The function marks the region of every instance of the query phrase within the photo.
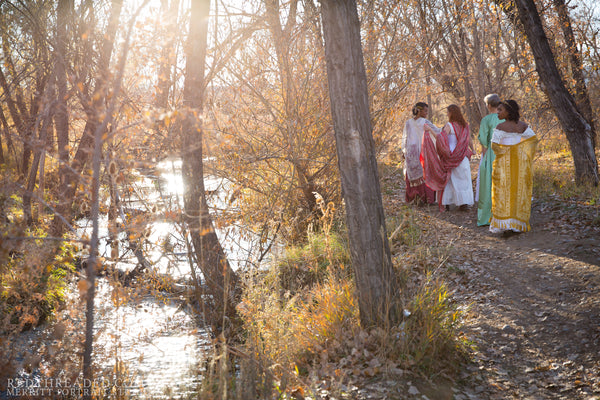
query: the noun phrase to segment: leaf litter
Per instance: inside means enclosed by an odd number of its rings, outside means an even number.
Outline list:
[[[600,241],[599,206],[575,201],[566,202],[557,196],[544,199],[533,199],[531,221],[532,231],[508,238],[499,237],[476,225],[476,205],[466,212],[454,211],[440,213],[437,206],[411,206],[416,218],[424,231],[418,239],[423,243],[434,243],[450,249],[450,255],[436,272],[442,274],[452,292],[452,298],[465,313],[461,331],[472,344],[471,361],[464,366],[459,376],[454,378],[418,377],[408,371],[394,375],[388,373],[371,376],[372,367],[368,362],[361,367],[369,371],[355,376],[346,393],[334,398],[329,391],[323,398],[382,399],[546,399],[585,400],[600,399]],[[400,184],[395,191],[384,198],[387,217],[402,213],[404,193]],[[403,247],[392,245],[393,257],[402,257]]]

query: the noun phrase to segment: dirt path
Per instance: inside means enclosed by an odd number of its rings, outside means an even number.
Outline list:
[[[465,332],[477,346],[474,363],[464,377],[465,391],[471,398],[492,399],[516,398],[521,399],[588,399],[600,396],[600,240],[598,229],[575,228],[567,223],[561,228],[555,223],[565,217],[560,209],[538,202],[533,206],[532,232],[505,239],[492,235],[486,229],[475,225],[475,210],[466,213],[454,212],[442,214],[430,207],[424,212],[439,220],[439,224],[447,235],[460,232],[454,243],[456,251],[449,262],[459,271],[456,275],[455,299],[464,305],[471,305],[465,323]]]
[[[534,201],[532,209],[531,232],[506,238],[493,235],[485,227],[476,227],[476,210],[439,212],[437,206],[417,207],[415,212],[429,221],[428,229],[434,229],[442,244],[449,244],[453,247],[448,264],[449,287],[454,291],[454,297],[460,305],[469,309],[464,322],[464,332],[476,347],[472,364],[467,366],[458,385],[450,391],[428,393],[428,399],[600,399],[600,225],[598,221],[598,207],[562,203],[551,199],[545,202]],[[414,398],[424,398],[421,393],[415,393]]]
[[[438,270],[443,276],[457,306],[465,311],[462,328],[464,335],[473,346],[470,363],[465,366],[458,379],[454,381],[432,378],[430,383],[410,374],[380,377],[369,382],[356,383],[345,398],[357,399],[438,400],[488,400],[509,399],[532,400],[558,399],[571,400],[600,400],[600,205],[585,205],[574,200],[564,201],[557,196],[543,200],[534,200],[532,204],[531,231],[506,238],[491,234],[487,228],[476,226],[476,207],[463,211],[440,212],[437,205],[409,206],[422,233],[420,246],[438,245],[449,256]],[[398,171],[383,179],[384,205],[387,217],[398,217],[400,213],[405,213],[403,172]]]

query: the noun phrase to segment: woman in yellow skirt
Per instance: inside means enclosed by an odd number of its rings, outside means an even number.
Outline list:
[[[502,102],[498,107],[498,118],[506,120],[493,129],[492,146],[495,156],[492,175],[492,217],[490,223],[490,232],[503,234],[526,232],[531,229],[529,222],[531,211],[532,190],[533,182],[533,161],[538,141],[537,137],[531,128],[524,122],[520,120],[519,106],[515,100],[508,100]]]

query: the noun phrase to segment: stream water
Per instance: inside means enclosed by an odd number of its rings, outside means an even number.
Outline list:
[[[199,374],[212,341],[207,330],[202,329],[202,323],[190,312],[183,298],[185,285],[189,285],[190,271],[185,236],[175,219],[149,216],[181,213],[183,183],[181,177],[179,159],[160,162],[151,172],[143,171],[130,190],[120,196],[123,207],[128,214],[141,216],[135,229],[145,233],[144,257],[152,264],[150,272],[129,288],[113,284],[108,277],[99,277],[95,300],[95,312],[94,361],[101,371],[99,379],[119,377],[118,389],[121,396],[112,398],[167,399],[188,398],[198,389]],[[129,233],[124,231],[110,239],[107,219],[106,215],[100,219],[100,239],[99,254],[114,271],[130,272],[139,262],[127,245]],[[217,232],[233,268],[243,268],[252,251],[251,235],[242,233],[238,227],[228,227]],[[210,192],[212,205],[217,209],[225,205],[228,182],[218,179],[206,179],[205,184]],[[20,371],[17,376],[26,387],[41,388],[40,373]],[[85,218],[76,222],[80,233],[90,235],[92,223]],[[23,342],[33,343],[32,338],[40,331],[36,329],[23,335]],[[3,392],[0,386],[0,399],[14,399],[17,392]],[[36,352],[31,344],[26,352]],[[17,355],[17,359],[25,359],[27,355]],[[79,324],[81,329],[84,320],[79,317]],[[171,290],[163,290],[166,284]]]
[[[161,280],[168,280],[172,287],[189,283],[190,271],[185,240],[180,226],[173,222],[158,217],[142,229],[147,233],[144,255],[152,265],[151,278],[154,283],[138,289],[138,294],[124,302],[115,301],[115,290],[106,279],[100,279],[96,300],[98,317],[95,345],[103,367],[108,369],[122,365],[130,383],[127,388],[134,398],[184,398],[193,393],[199,383],[198,374],[210,343],[210,336],[177,297],[163,292],[158,287]],[[153,174],[141,174],[133,190],[121,198],[124,208],[130,212],[138,211],[142,213],[152,210],[159,214],[170,211],[180,212],[182,207],[183,182],[181,176],[181,160],[167,160],[157,164]],[[252,241],[244,239],[237,228],[229,227],[217,232],[234,269],[241,268],[252,250]],[[225,180],[210,178],[205,180],[206,189],[211,193],[211,205],[217,210],[225,204],[228,184]],[[116,266],[119,270],[128,271],[135,267],[137,260],[131,253],[125,252]],[[108,237],[108,226],[103,222],[100,254],[108,258],[112,249]],[[89,221],[80,221],[83,229],[89,229]],[[119,242],[126,242],[126,233],[121,233]]]

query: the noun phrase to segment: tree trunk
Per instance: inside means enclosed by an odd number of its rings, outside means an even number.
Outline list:
[[[66,60],[67,30],[67,25],[70,20],[72,9],[72,0],[59,0],[57,6],[56,12],[57,18],[56,31],[55,58],[55,68],[57,95],[55,116],[54,116],[59,164],[58,170],[59,172],[60,188],[65,188],[69,158],[69,117],[67,103],[68,90],[67,85]],[[62,190],[59,197],[61,203],[65,202]]]
[[[471,30],[473,37],[473,49],[476,72],[476,89],[477,87],[475,103],[477,108],[478,116],[475,124],[471,123],[471,134],[477,137],[478,127],[482,118],[482,117],[486,115],[488,111],[483,100],[486,94],[485,75],[485,64],[483,54],[483,47],[481,41],[480,33],[478,25],[478,21],[475,15],[474,8],[472,6],[470,15],[472,28]]]
[[[158,71],[155,106],[163,109],[167,108],[170,89],[172,82],[172,75],[171,71],[175,62],[176,55],[175,52],[175,40],[179,6],[180,0],[161,0],[161,13],[164,14],[164,26],[161,26],[160,37],[164,40],[161,55],[160,63]]]
[[[31,203],[32,197],[35,189],[38,172],[39,170],[40,184],[43,178],[43,162],[46,149],[48,134],[51,127],[52,117],[52,107],[49,99],[55,98],[54,86],[50,84],[48,95],[43,96],[47,103],[42,115],[37,117],[42,120],[35,124],[37,128],[33,131],[38,130],[39,136],[36,145],[32,147],[34,151],[34,157],[29,172],[26,189],[23,198],[23,210],[27,224],[31,226],[35,221],[32,210]]]
[[[554,0],[554,4],[557,9],[560,23],[569,53],[569,57],[571,61],[571,67],[573,79],[575,83],[574,92],[577,105],[583,116],[590,125],[592,134],[592,143],[595,150],[596,146],[596,133],[592,107],[583,72],[583,67],[580,54],[577,45],[572,27],[571,20],[567,7],[564,0]]]
[[[7,121],[3,111],[4,110],[0,109],[0,120],[3,130],[4,134],[6,138],[7,152],[13,154],[13,158],[16,159],[16,151],[11,137],[10,128]],[[6,157],[9,157],[8,153]]]
[[[346,206],[346,214],[352,263],[358,291],[361,324],[365,327],[382,325],[396,318],[393,296],[399,293],[394,277],[386,229],[370,118],[367,82],[361,45],[360,27],[355,0],[322,0],[322,15],[330,98],[343,195]]]
[[[0,132],[0,165],[6,164],[5,163],[4,152],[3,150],[2,139],[2,135]]]
[[[598,166],[593,146],[591,126],[582,115],[578,109],[575,100],[568,90],[559,71],[547,37],[544,31],[540,16],[533,0],[515,0],[518,15],[535,59],[536,69],[553,109],[569,142],[575,166],[575,176],[577,184],[588,184],[599,185]],[[514,8],[509,6],[504,11],[510,16],[514,14]],[[503,6],[506,2],[502,0],[495,0]]]
[[[9,48],[10,38],[7,38],[3,43],[3,66],[7,69],[8,76],[11,80],[10,85],[12,87],[7,86],[6,78],[3,73],[0,78],[2,86],[6,94],[5,98],[11,116],[19,134],[23,150],[20,164],[20,171],[25,177],[29,170],[29,163],[32,151],[32,141],[36,139],[33,134],[33,123],[36,113],[34,109],[36,102],[33,96],[29,103],[32,112],[28,111],[24,93],[17,70],[13,62],[11,49]],[[35,40],[32,47],[36,47]],[[44,62],[40,57],[39,61]]]
[[[282,116],[286,121],[282,128],[283,134],[291,145],[290,160],[297,173],[297,185],[304,197],[304,204],[311,213],[317,213],[317,202],[314,194],[315,188],[308,170],[297,157],[297,149],[301,148],[302,136],[297,123],[299,116],[295,90],[293,82],[293,69],[290,65],[289,47],[291,42],[291,37],[296,21],[296,17],[298,0],[289,1],[289,12],[286,25],[282,26],[280,18],[280,7],[279,0],[265,0],[266,20],[272,37],[276,55],[282,97],[284,105],[284,112]]]
[[[95,292],[96,269],[99,262],[98,257],[99,233],[99,199],[100,171],[102,148],[102,132],[100,126],[94,133],[94,141],[92,165],[91,206],[92,232],[90,240],[90,254],[86,268],[86,309],[85,314],[86,318],[85,339],[83,351],[83,378],[92,382],[93,376],[92,355],[93,351],[94,323],[95,313],[94,308]],[[84,395],[85,400],[91,399],[91,395]]]
[[[477,97],[472,85],[472,79],[468,69],[469,62],[469,58],[466,52],[466,34],[462,25],[459,29],[459,45],[457,50],[459,59],[458,66],[458,70],[461,74],[464,87],[465,101],[464,108],[466,112],[467,120],[470,126],[471,127],[476,126],[483,116],[479,113],[479,109],[477,105]],[[471,137],[473,134],[473,130],[470,131]]]
[[[0,66],[0,86],[3,90],[4,94],[4,100],[8,108],[9,113],[12,120],[19,135],[24,138],[26,136],[24,124],[21,118],[21,116],[11,95],[11,91],[5,75]],[[22,170],[18,162],[17,158],[15,158],[15,162],[20,173],[26,174],[26,171]],[[26,146],[24,143],[24,150]]]
[[[38,184],[38,198],[44,201],[44,197],[46,182],[45,170],[46,162],[46,151],[51,147],[47,146],[41,154],[39,163]],[[42,201],[38,201],[38,211],[37,213],[38,217],[43,215],[44,208],[44,204]],[[45,135],[48,137],[49,135]]]
[[[113,124],[113,117],[119,97],[125,69],[129,48],[131,35],[135,21],[139,13],[149,0],[145,0],[130,20],[127,29],[119,62],[116,68],[117,74],[112,82],[105,79],[102,83],[113,89],[102,120],[98,120],[93,134],[92,174],[91,201],[92,234],[90,239],[89,252],[90,256],[88,260],[86,271],[86,316],[85,339],[83,353],[83,379],[89,381],[93,381],[93,367],[92,363],[95,313],[94,308],[95,289],[96,269],[100,261],[98,257],[100,200],[99,196],[100,182],[100,172],[103,146],[108,126]],[[112,5],[120,11],[122,4],[122,0],[114,0]],[[87,400],[92,398],[91,392],[85,392],[83,398]]]
[[[198,265],[206,281],[207,288],[214,304],[210,311],[211,315],[207,316],[215,334],[227,334],[232,327],[229,323],[234,320],[238,291],[237,276],[230,266],[215,231],[206,199],[203,171],[203,153],[202,149],[203,135],[202,116],[205,94],[205,63],[207,40],[207,29],[210,6],[210,0],[192,0],[189,36],[187,46],[187,57],[184,88],[184,102],[187,107],[186,115],[182,123],[182,172],[184,183],[184,198],[185,220],[189,229]]]

